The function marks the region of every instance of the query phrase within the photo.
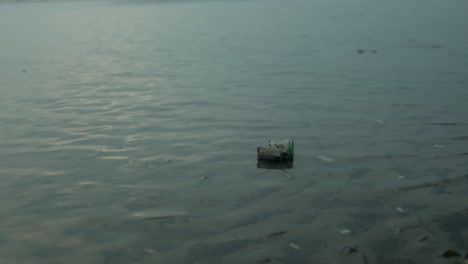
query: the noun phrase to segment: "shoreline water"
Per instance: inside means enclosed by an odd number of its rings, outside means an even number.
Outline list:
[[[401,6],[362,0],[366,5],[343,1],[341,6],[325,1],[294,1],[285,6],[282,1],[263,1],[168,5],[135,5],[128,7],[89,3],[73,5],[31,5],[27,12],[16,4],[0,11],[0,30],[6,37],[0,43],[0,150],[0,262],[10,263],[328,263],[441,263],[462,260],[468,244],[467,171],[466,73],[468,66],[465,35],[458,33],[468,26],[464,13],[437,1],[424,2],[424,8],[412,13],[418,1]],[[295,139],[295,165],[286,171],[257,168],[256,148],[272,139]],[[452,249],[461,255],[447,260],[443,254]]]

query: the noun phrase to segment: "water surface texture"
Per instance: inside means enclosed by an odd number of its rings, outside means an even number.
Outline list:
[[[457,250],[463,259],[468,247],[468,33],[468,1],[301,0],[273,1],[147,3],[106,2],[94,3],[30,3],[0,4],[0,263],[429,263],[447,263],[440,255],[447,250]],[[274,139],[294,138],[297,147],[294,168],[284,170],[257,168],[256,147]]]

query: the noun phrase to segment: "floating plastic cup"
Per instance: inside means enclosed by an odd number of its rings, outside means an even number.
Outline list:
[[[283,162],[287,161],[292,162],[294,158],[294,144],[293,140],[288,139],[280,142],[273,142],[270,140],[268,146],[261,146],[257,148],[257,157],[259,161],[278,162]]]

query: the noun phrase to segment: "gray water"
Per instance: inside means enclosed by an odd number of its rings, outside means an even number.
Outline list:
[[[0,4],[0,263],[392,263],[446,263],[439,255],[450,248],[464,255],[468,246],[468,122],[467,118],[468,80],[468,2],[460,0],[437,1],[331,0],[150,3],[103,2],[95,3]],[[282,170],[257,168],[256,147],[267,144],[269,139],[293,138],[296,144],[294,168]]]

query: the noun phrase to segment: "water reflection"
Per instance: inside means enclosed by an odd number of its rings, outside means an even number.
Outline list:
[[[274,162],[262,160],[258,160],[257,167],[257,168],[262,169],[279,170],[292,169],[293,167],[293,161],[288,161]]]

